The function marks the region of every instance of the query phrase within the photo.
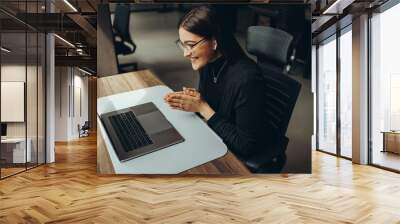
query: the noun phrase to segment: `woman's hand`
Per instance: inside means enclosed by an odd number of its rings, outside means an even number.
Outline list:
[[[169,104],[171,108],[190,112],[200,112],[201,108],[205,102],[201,97],[200,93],[196,90],[192,88],[185,88],[184,86],[183,91],[175,92],[167,94],[164,98],[165,102]]]
[[[165,102],[168,103],[171,108],[184,111],[191,112],[198,112],[207,120],[215,113],[205,100],[201,97],[201,95],[196,89],[192,88],[185,88],[184,86],[183,91],[175,92],[167,94],[164,98]]]

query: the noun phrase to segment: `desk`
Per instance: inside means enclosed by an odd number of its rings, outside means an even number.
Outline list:
[[[24,139],[26,138],[7,138],[5,139],[1,139],[2,151],[1,153],[2,157],[5,161],[5,163],[12,164],[25,164],[25,162],[30,162],[31,160],[31,145],[32,143],[30,138]],[[25,142],[27,142],[26,153],[25,152]],[[9,146],[13,146],[14,147],[9,147]]]
[[[380,133],[384,134],[383,135],[383,148],[382,152],[390,152],[400,154],[400,132],[398,131],[384,131]]]
[[[97,96],[102,97],[148,87],[159,85],[165,85],[149,70],[143,70],[141,71],[133,72],[100,78],[97,81]],[[186,171],[181,174],[214,174],[237,175],[247,175],[252,173],[241,163],[241,161],[236,158],[234,154],[228,151],[226,155],[220,158]],[[104,141],[101,136],[100,131],[97,131],[97,169],[100,174],[114,174],[114,172],[112,164],[105,147]]]

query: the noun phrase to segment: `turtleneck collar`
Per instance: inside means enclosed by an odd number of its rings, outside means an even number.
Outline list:
[[[220,68],[221,68],[225,61],[225,59],[221,54],[220,56],[216,58],[216,59],[209,63],[210,68],[214,70],[216,72],[218,72]]]

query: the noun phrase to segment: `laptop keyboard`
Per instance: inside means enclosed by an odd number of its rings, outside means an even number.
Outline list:
[[[125,151],[128,152],[154,143],[146,133],[144,129],[137,119],[133,112],[129,111],[109,117],[111,125],[113,126],[116,133],[119,139],[122,144]]]

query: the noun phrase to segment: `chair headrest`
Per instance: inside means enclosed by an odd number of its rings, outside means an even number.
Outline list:
[[[125,41],[129,41],[130,39],[129,27],[130,13],[130,9],[128,5],[120,4],[119,3],[116,7],[115,12],[113,27],[119,36],[120,35],[123,39]]]
[[[282,30],[270,27],[262,26],[250,26],[248,29],[246,46],[249,53],[261,58],[274,61],[283,64],[287,63],[288,50],[290,46],[293,39],[292,35]]]

